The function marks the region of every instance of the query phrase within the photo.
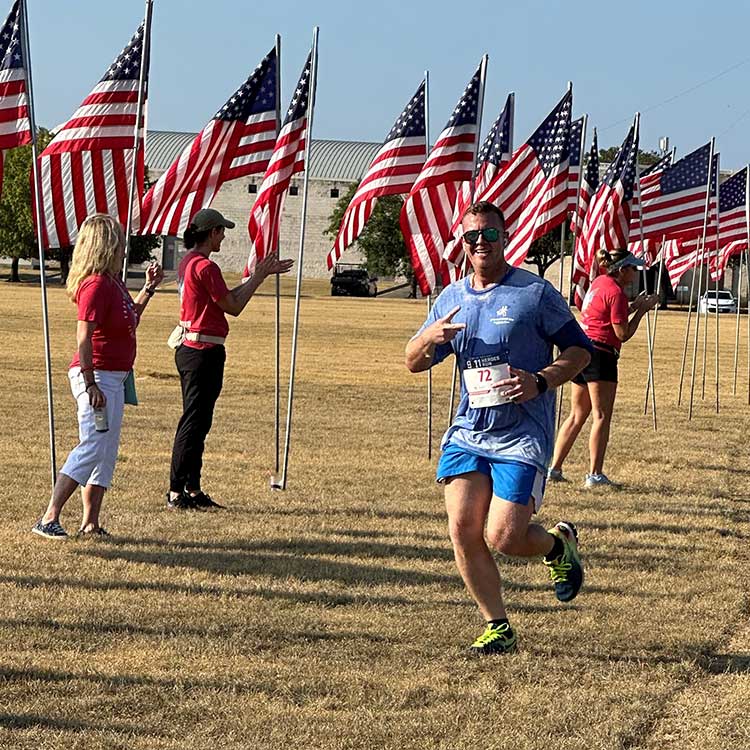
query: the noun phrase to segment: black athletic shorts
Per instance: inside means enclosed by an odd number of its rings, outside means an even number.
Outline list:
[[[589,364],[583,371],[573,378],[573,382],[580,385],[584,385],[589,382],[603,381],[617,383],[618,381],[618,363],[619,353],[613,346],[597,341],[592,341],[593,347],[591,360]]]

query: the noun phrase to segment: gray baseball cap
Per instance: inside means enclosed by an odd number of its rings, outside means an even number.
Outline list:
[[[613,273],[625,267],[630,266],[640,269],[645,266],[645,261],[629,252],[626,256],[615,263],[608,269],[608,273]]]
[[[210,208],[205,208],[198,211],[192,219],[191,223],[197,231],[206,231],[216,227],[224,227],[231,230],[235,227],[235,223],[227,219],[217,210]]]

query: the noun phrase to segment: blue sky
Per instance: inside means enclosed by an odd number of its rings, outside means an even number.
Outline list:
[[[660,137],[668,134],[680,157],[716,135],[724,169],[737,169],[750,160],[750,52],[746,41],[750,20],[750,3],[731,0],[708,4],[694,0],[615,3],[540,0],[457,3],[444,0],[382,0],[376,3],[328,1],[155,0],[149,115],[150,129],[199,131],[272,46],[275,32],[282,35],[283,101],[287,100],[309,49],[313,25],[320,25],[320,70],[313,137],[381,141],[416,88],[425,69],[430,69],[430,118],[433,137],[440,130],[483,53],[490,54],[483,134],[495,117],[509,90],[516,91],[515,144],[520,144],[562,95],[569,79],[574,82],[574,113],[590,113],[590,122],[598,126],[600,146],[619,145],[636,110],[642,111],[641,148],[656,149]],[[66,120],[120,51],[143,17],[144,4],[136,0],[28,0],[38,123],[50,127]]]

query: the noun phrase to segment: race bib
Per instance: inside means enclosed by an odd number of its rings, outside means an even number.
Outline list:
[[[502,405],[511,401],[501,394],[508,386],[500,386],[499,382],[510,377],[509,365],[498,355],[490,355],[467,360],[463,375],[465,387],[469,396],[469,406],[474,409]]]

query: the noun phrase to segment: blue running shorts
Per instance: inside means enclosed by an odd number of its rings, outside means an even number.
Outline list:
[[[493,460],[473,453],[452,443],[448,443],[441,455],[437,469],[437,483],[444,483],[446,479],[472,472],[478,471],[491,478],[494,496],[516,504],[527,505],[530,498],[534,498],[534,511],[538,512],[541,507],[546,479],[545,474],[533,465],[507,459]]]

